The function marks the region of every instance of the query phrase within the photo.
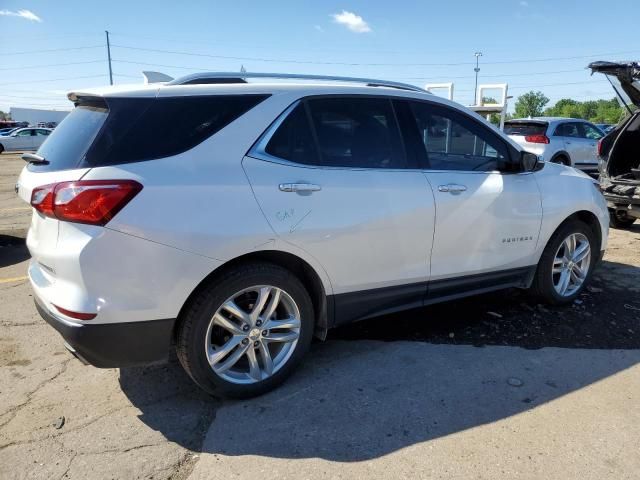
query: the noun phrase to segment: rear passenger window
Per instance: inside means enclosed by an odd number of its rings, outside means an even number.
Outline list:
[[[355,98],[333,97],[307,100],[308,105],[318,142],[321,164],[325,166],[338,167],[373,168],[406,168],[407,166],[402,147],[401,139],[390,100],[377,98]]]
[[[302,164],[318,164],[318,156],[316,147],[304,104],[300,103],[285,119],[268,142],[265,152],[271,155],[283,159]]]
[[[580,138],[580,134],[579,129],[577,123],[564,123],[557,126],[555,131],[554,136],[568,137],[573,138]]]
[[[410,102],[420,136],[425,147],[428,159],[429,168],[435,170],[489,171],[500,170],[507,170],[509,165],[509,155],[506,145],[479,124],[459,113],[447,108],[420,102]]]

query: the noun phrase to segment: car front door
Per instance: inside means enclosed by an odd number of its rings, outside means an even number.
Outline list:
[[[435,231],[432,250],[429,293],[429,297],[444,297],[501,285],[520,284],[535,262],[533,255],[538,237],[542,216],[540,193],[532,173],[520,173],[514,157],[515,150],[480,120],[454,108],[427,102],[412,102],[408,104],[414,118],[425,164],[424,173],[434,193],[436,212]]]
[[[32,138],[32,133],[33,129],[23,129],[18,131],[15,137],[10,137],[14,140],[9,144],[10,149],[17,151],[24,150],[30,150],[33,143]]]
[[[594,126],[588,123],[579,123],[580,142],[582,150],[581,159],[581,165],[576,165],[577,167],[581,167],[589,169],[596,169],[598,164],[597,145],[598,141],[603,137],[601,131]]]
[[[418,165],[412,165],[406,158],[391,101],[385,97],[312,97],[291,106],[243,160],[243,165],[261,209],[278,237],[316,259],[326,271],[332,283],[337,321],[346,321],[365,317],[373,313],[408,305],[421,306],[425,295],[434,224],[434,205],[432,192]]]

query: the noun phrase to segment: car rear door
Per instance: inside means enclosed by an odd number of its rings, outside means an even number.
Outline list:
[[[414,117],[426,162],[424,173],[434,192],[436,211],[435,231],[430,262],[431,267],[429,297],[445,297],[505,284],[517,284],[536,262],[533,256],[542,218],[540,193],[532,173],[518,173],[514,167],[513,148],[480,121],[459,110],[425,101],[410,101],[409,105]]]
[[[571,160],[572,166],[578,167],[584,164],[587,159],[587,151],[584,140],[582,137],[580,122],[564,122],[557,125],[553,136],[560,139],[564,146],[564,150],[569,154]]]
[[[32,148],[37,149],[42,145],[47,138],[50,133],[50,131],[45,129],[36,129],[36,135],[37,136],[33,137],[32,136],[33,142]]]
[[[364,317],[372,313],[405,305],[421,306],[428,278],[428,261],[433,237],[434,209],[432,192],[422,172],[406,158],[391,102],[387,98],[339,96],[313,98],[296,103],[274,124],[242,162],[262,211],[278,237],[311,255],[324,267],[332,283],[337,315],[342,322]]]

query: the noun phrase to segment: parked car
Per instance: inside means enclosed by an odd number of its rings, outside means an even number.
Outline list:
[[[76,106],[29,161],[19,177],[17,192],[35,210],[27,242],[32,257],[28,271],[39,314],[59,332],[76,356],[98,367],[122,367],[163,361],[173,347],[184,369],[198,385],[211,394],[239,397],[261,394],[281,383],[301,361],[314,335],[324,339],[329,328],[374,316],[509,287],[531,289],[542,301],[567,305],[580,295],[607,243],[608,210],[597,184],[583,172],[554,163],[543,163],[470,110],[413,86],[377,80],[277,75],[277,84],[245,73],[242,80],[225,74],[195,74],[160,85],[72,92],[69,96]]]
[[[615,129],[615,125],[611,124],[605,124],[599,123],[601,124],[595,124],[605,135],[610,132],[614,127]]]
[[[7,151],[26,151],[37,150],[51,133],[52,129],[40,128],[18,128],[8,135],[0,137],[0,153]]]
[[[626,228],[631,226],[640,216],[640,62],[605,62],[601,61],[592,63],[588,66],[594,72],[602,73],[608,76],[621,102],[627,110],[629,115],[616,126],[599,144],[600,166],[599,170],[601,187],[610,210],[610,225],[615,228]]]
[[[515,119],[505,122],[503,131],[526,150],[541,156],[547,162],[559,163],[577,168],[587,172],[596,172],[598,168],[597,143],[604,135],[601,130],[589,122],[578,119],[554,117],[537,117],[524,119]]]
[[[7,135],[21,127],[10,127],[8,128],[4,128],[0,129],[0,136],[4,136]]]

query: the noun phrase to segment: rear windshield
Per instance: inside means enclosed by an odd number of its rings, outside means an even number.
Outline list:
[[[77,168],[87,168],[122,164],[168,157],[187,151],[213,135],[265,99],[269,95],[224,95],[157,98],[111,98],[90,103],[82,102],[64,119],[38,150],[38,154],[48,161],[47,165],[29,165],[29,169],[35,171],[54,171]]]
[[[42,171],[53,171],[77,168],[84,156],[107,119],[108,111],[105,103],[102,102],[78,106],[62,121],[48,137],[38,150],[38,154],[50,162],[49,165],[29,165],[29,170]]]
[[[506,122],[504,125],[504,133],[508,135],[518,135],[522,136],[537,135],[545,135],[548,124],[544,123],[532,122],[527,123],[525,122]]]

